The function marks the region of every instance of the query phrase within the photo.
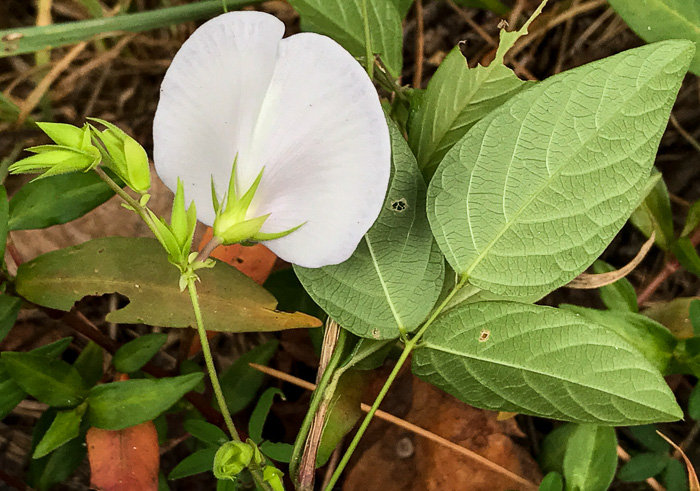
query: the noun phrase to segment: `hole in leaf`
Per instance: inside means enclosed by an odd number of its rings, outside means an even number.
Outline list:
[[[392,210],[396,212],[402,212],[409,206],[404,198],[400,198],[400,199],[393,201],[392,200],[391,206]]]
[[[490,336],[490,330],[484,329],[480,332],[479,338],[479,342],[484,342],[488,340]]]

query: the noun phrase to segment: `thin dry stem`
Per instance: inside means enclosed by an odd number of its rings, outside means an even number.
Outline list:
[[[452,450],[464,456],[476,461],[480,464],[500,474],[508,477],[522,486],[522,489],[533,491],[537,490],[538,486],[524,478],[468,449],[420,427],[381,410],[377,410],[374,415],[378,418],[396,425],[406,430],[426,438],[436,443]],[[311,391],[315,390],[315,384],[311,383],[277,370],[259,364],[252,363],[248,364],[253,368],[271,376],[298,386]],[[368,405],[363,403],[361,406],[362,411],[367,412],[372,408]]]

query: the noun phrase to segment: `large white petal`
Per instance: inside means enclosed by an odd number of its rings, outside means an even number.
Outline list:
[[[179,176],[184,182],[187,201],[195,200],[199,220],[211,226],[214,220],[214,213],[211,200],[210,183],[213,175],[220,197],[226,191],[233,161],[237,153],[242,157],[247,153],[257,118],[275,68],[278,46],[284,32],[284,24],[273,16],[258,12],[232,12],[212,19],[196,30],[177,53],[163,80],[160,98],[154,121],[154,160],[158,174],[168,187],[174,190]]]
[[[390,144],[388,130],[375,88],[358,62],[336,42],[327,37],[309,33],[295,35],[280,42],[278,61],[263,104],[253,138],[253,145],[246,159],[239,162],[237,177],[243,191],[247,188],[264,165],[262,180],[247,217],[271,214],[262,228],[262,232],[279,232],[306,222],[300,229],[282,238],[266,242],[267,246],[285,260],[305,267],[316,267],[343,262],[350,256],[381,210],[390,175]]]

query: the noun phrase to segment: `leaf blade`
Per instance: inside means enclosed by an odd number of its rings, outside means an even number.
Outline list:
[[[488,409],[523,413],[570,421],[605,425],[638,424],[682,418],[682,413],[660,373],[647,362],[637,351],[618,336],[574,314],[553,308],[510,302],[482,302],[458,307],[441,316],[424,336],[424,347],[415,352],[412,370],[420,377],[470,404]]]

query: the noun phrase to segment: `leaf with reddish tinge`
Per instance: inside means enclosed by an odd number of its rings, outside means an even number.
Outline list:
[[[157,432],[152,420],[138,425],[120,430],[104,430],[96,428],[89,428],[86,437],[91,474],[91,487],[106,491],[129,491],[133,490],[146,491],[158,489],[159,453]]]
[[[26,299],[42,306],[66,311],[70,310],[75,302],[86,296],[117,292],[127,296],[131,302],[125,307],[107,315],[107,321],[118,323],[141,323],[166,327],[187,327],[196,324],[187,292],[180,292],[178,286],[179,272],[167,260],[166,256],[156,239],[109,237],[89,241],[80,245],[45,254],[19,267],[16,285],[17,291]],[[318,319],[301,313],[288,313],[276,311],[277,302],[273,296],[236,269],[218,262],[215,268],[197,271],[201,280],[197,285],[206,330],[232,332],[267,331],[306,327],[316,327],[322,325]]]

